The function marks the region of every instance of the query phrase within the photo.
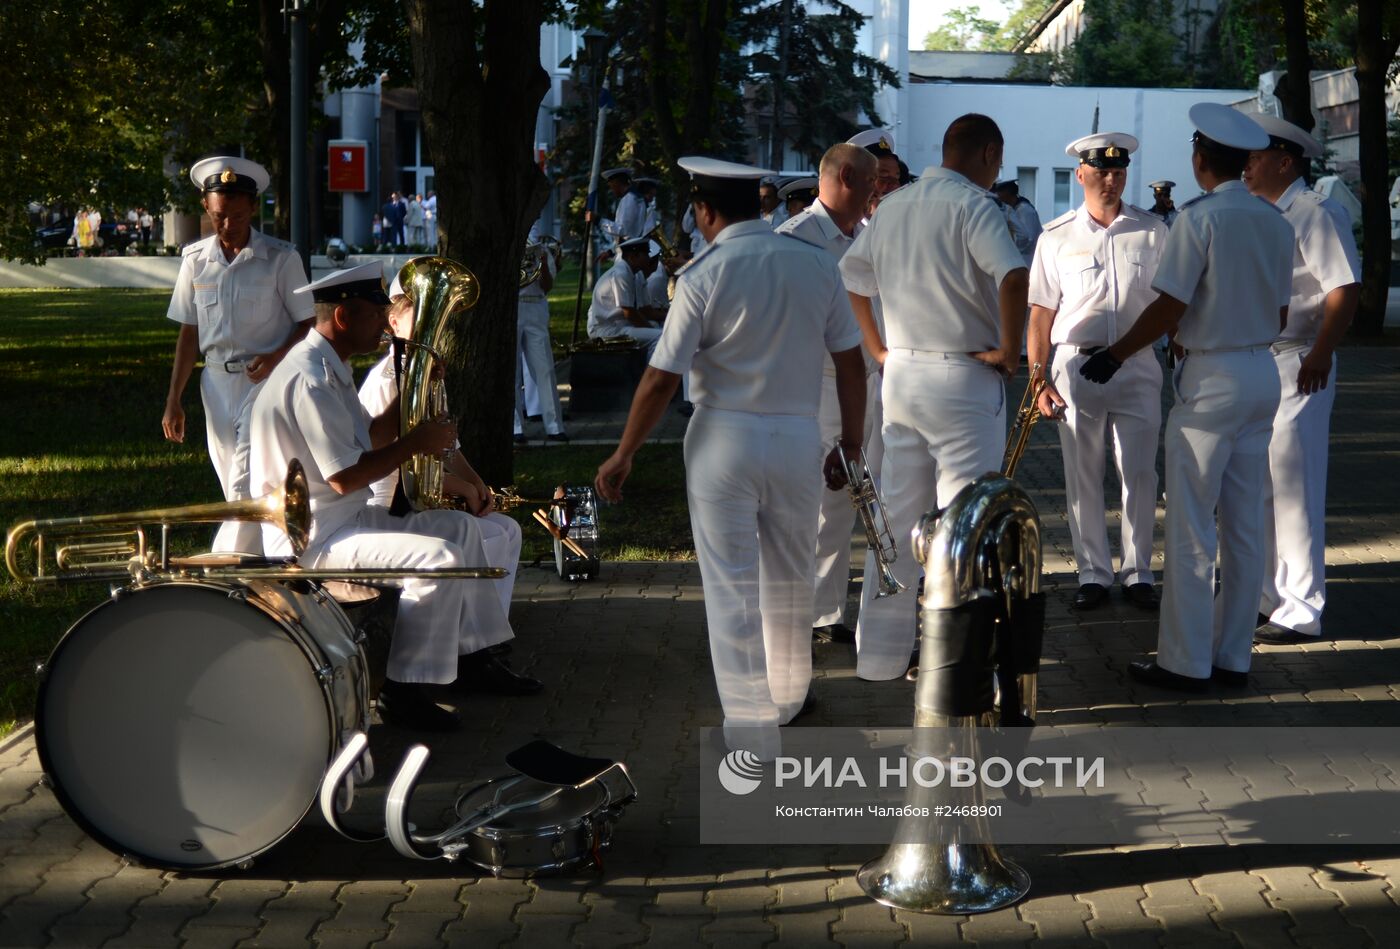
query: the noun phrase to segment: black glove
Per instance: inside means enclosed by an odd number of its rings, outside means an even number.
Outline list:
[[[1079,371],[1082,376],[1092,382],[1099,384],[1106,384],[1121,367],[1122,363],[1112,356],[1108,347],[1093,347],[1089,352],[1089,357],[1081,366]]]

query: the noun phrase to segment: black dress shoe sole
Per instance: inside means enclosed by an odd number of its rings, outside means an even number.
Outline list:
[[[1255,644],[1278,645],[1295,645],[1316,642],[1320,641],[1320,637],[1304,634],[1271,624],[1267,624],[1264,628],[1255,630],[1253,640]]]
[[[1128,669],[1130,677],[1141,683],[1171,690],[1190,693],[1200,693],[1207,690],[1210,679],[1198,679],[1173,673],[1158,666],[1154,663],[1147,667],[1134,663],[1130,664]]]
[[[1108,593],[1106,589],[1101,589],[1101,591],[1088,594],[1076,593],[1073,602],[1073,609],[1080,611],[1089,611],[1103,606],[1108,600]]]
[[[1224,669],[1212,666],[1211,680],[1226,687],[1239,688],[1248,687],[1248,673]]]
[[[1160,608],[1160,599],[1149,585],[1144,593],[1134,592],[1133,588],[1124,588],[1123,592],[1125,600],[1136,608],[1150,612],[1157,612]]]

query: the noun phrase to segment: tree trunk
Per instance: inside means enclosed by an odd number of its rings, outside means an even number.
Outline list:
[[[283,0],[261,0],[258,5],[259,19],[259,47],[268,120],[272,128],[273,154],[247,156],[266,166],[271,176],[274,199],[273,235],[285,239],[290,236],[290,175],[286,172],[290,167],[290,37],[284,26],[282,11]]]
[[[779,27],[777,69],[771,77],[772,87],[772,106],[773,110],[770,167],[775,171],[781,171],[783,167],[784,144],[783,125],[785,105],[784,96],[786,79],[788,72],[788,49],[792,12],[792,0],[781,0],[782,7]]]
[[[1286,44],[1287,74],[1286,93],[1282,100],[1284,118],[1310,132],[1314,125],[1312,113],[1310,72],[1312,63],[1308,42],[1305,0],[1282,0]]]
[[[480,281],[481,293],[475,308],[454,318],[447,352],[449,397],[464,454],[488,483],[499,486],[513,482],[512,426],[519,268],[528,231],[547,199],[547,185],[533,155],[538,105],[550,86],[539,60],[542,0],[405,0],[422,119],[436,176],[442,254],[467,266]]]
[[[1383,330],[1391,264],[1391,248],[1387,172],[1388,168],[1385,89],[1387,68],[1400,40],[1400,30],[1386,31],[1380,3],[1361,2],[1358,6],[1358,32],[1356,58],[1356,78],[1359,90],[1359,152],[1361,175],[1360,198],[1363,210],[1362,283],[1360,302],[1354,325],[1356,335],[1379,336]]]

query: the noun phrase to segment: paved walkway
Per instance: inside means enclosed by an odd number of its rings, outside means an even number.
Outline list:
[[[727,949],[749,946],[968,944],[995,946],[1391,946],[1400,944],[1400,849],[1388,847],[1007,848],[1034,879],[1030,898],[1016,907],[974,918],[924,916],[888,910],[863,897],[852,875],[879,847],[703,847],[697,844],[698,728],[721,720],[708,665],[700,585],[694,564],[608,564],[597,583],[573,586],[540,569],[523,570],[516,592],[517,663],[549,683],[543,696],[513,699],[471,698],[461,703],[467,729],[438,742],[420,796],[443,804],[472,780],[499,770],[505,752],[539,734],[582,753],[624,757],[642,793],[623,818],[603,873],[530,882],[475,877],[466,867],[405,861],[384,844],[352,845],[312,818],[248,870],[186,876],[125,866],[75,828],[43,786],[32,740],[22,736],[0,752],[0,946],[245,947],[722,945]],[[1021,468],[1044,517],[1050,609],[1040,701],[1046,722],[1400,725],[1400,508],[1393,495],[1400,415],[1400,348],[1350,348],[1342,352],[1343,379],[1334,419],[1329,559],[1328,639],[1311,646],[1262,648],[1248,690],[1182,699],[1133,684],[1124,664],[1155,642],[1155,622],[1120,603],[1082,618],[1068,610],[1073,582],[1056,443],[1049,429],[1038,430]],[[913,715],[910,684],[859,682],[848,648],[824,647],[818,654],[816,725],[905,725]],[[376,727],[372,742],[383,773],[399,759],[406,736]],[[363,794],[356,811],[373,815],[383,783]]]

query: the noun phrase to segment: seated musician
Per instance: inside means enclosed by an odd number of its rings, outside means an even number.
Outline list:
[[[504,609],[508,614],[522,539],[520,527],[511,517],[495,511],[493,493],[462,454],[458,443],[446,458],[443,474],[443,494],[459,499],[460,508],[477,517],[487,564],[508,569],[508,576],[498,581],[480,581],[468,595],[487,595],[487,587],[494,587]],[[497,654],[508,649],[506,645],[497,645],[461,658],[459,682],[473,690],[506,694],[530,694],[542,689],[538,680],[515,673]],[[399,380],[392,351],[368,371],[358,393],[360,403],[371,417],[379,417],[391,408],[398,414]],[[393,335],[405,339],[412,338],[415,310],[396,277],[389,290],[388,322]],[[398,468],[371,484],[371,504],[391,508],[399,482]]]
[[[589,337],[595,339],[627,336],[644,344],[649,358],[661,333],[660,322],[664,317],[664,311],[648,305],[648,301],[639,293],[640,275],[645,275],[650,256],[650,238],[641,237],[619,244],[620,258],[596,283],[589,311],[587,328]]]
[[[439,453],[456,443],[456,427],[449,420],[426,420],[400,436],[397,399],[378,417],[370,417],[359,404],[348,359],[353,355],[375,351],[386,328],[387,297],[379,263],[338,271],[299,290],[313,294],[316,326],[288,354],[269,377],[253,406],[251,426],[252,492],[263,495],[279,487],[290,459],[298,458],[305,468],[313,518],[312,533],[300,563],[312,568],[442,568],[490,565],[483,543],[482,519],[460,511],[428,510],[397,517],[370,502],[370,486],[416,454]],[[383,720],[406,728],[443,731],[457,727],[458,717],[435,703],[425,686],[458,680],[459,658],[514,638],[507,613],[488,580],[429,580],[405,578],[379,706]],[[274,529],[263,532],[268,555],[290,553],[285,536]]]

